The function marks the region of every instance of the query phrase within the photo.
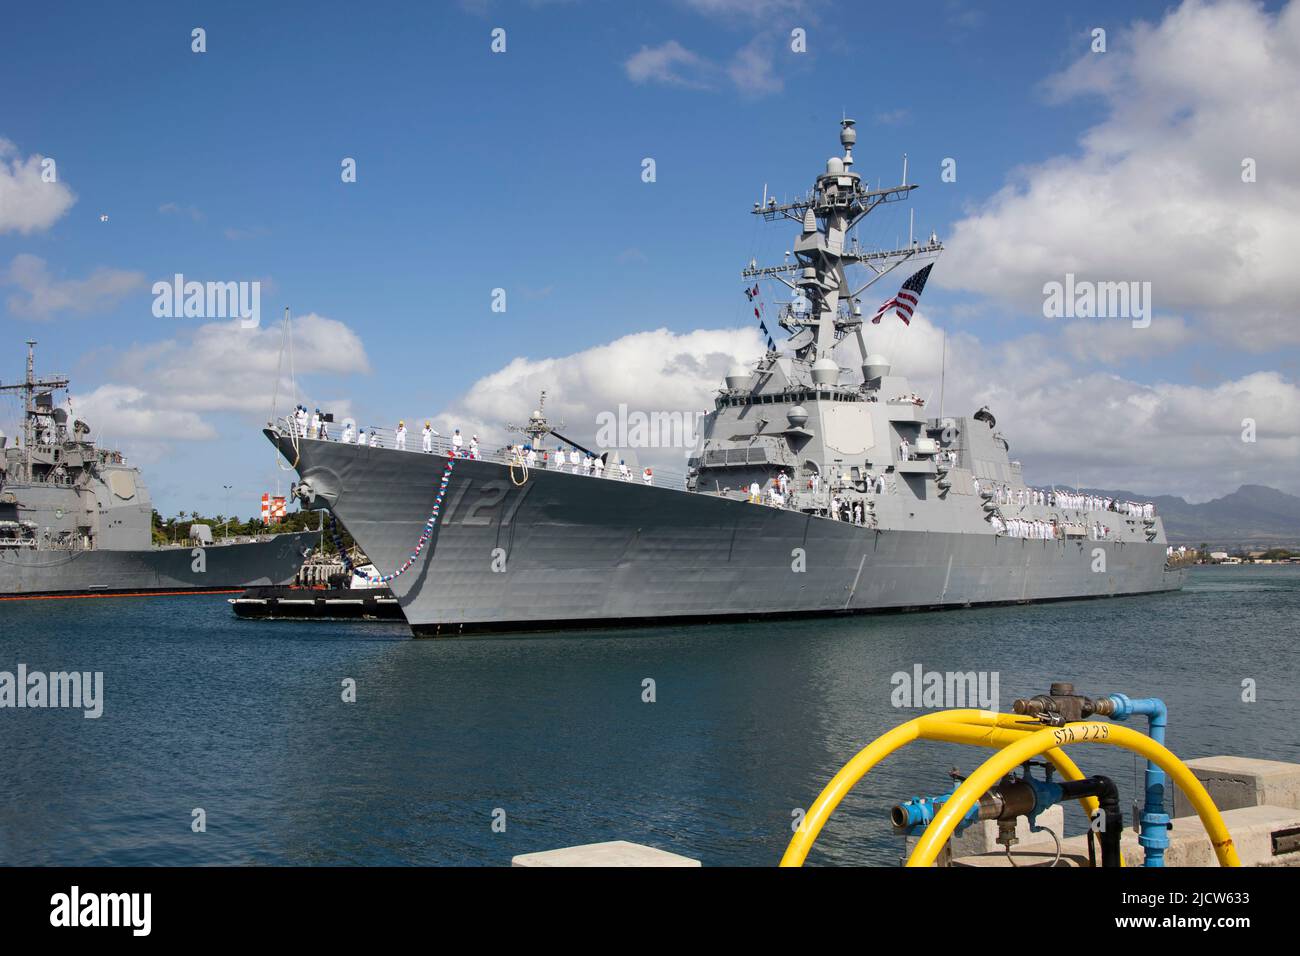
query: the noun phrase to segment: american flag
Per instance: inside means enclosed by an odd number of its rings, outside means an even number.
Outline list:
[[[908,278],[897,294],[883,304],[871,320],[873,324],[879,324],[882,317],[893,307],[904,323],[910,326],[910,319],[916,307],[933,265],[932,263]]]

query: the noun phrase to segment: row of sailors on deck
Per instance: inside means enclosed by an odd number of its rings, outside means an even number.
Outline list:
[[[361,446],[384,447],[379,431],[372,427],[369,431],[362,425],[356,432],[356,444]],[[478,441],[475,435],[471,441],[468,454],[464,450],[464,440],[457,429],[452,440],[454,457],[478,457]],[[433,453],[433,438],[440,434],[432,428],[430,421],[426,421],[422,431],[422,452]],[[394,432],[394,447],[398,450],[407,450],[407,430],[404,421],[400,421]],[[353,427],[350,422],[345,425],[341,440],[344,444],[351,444],[353,440]]]
[[[305,406],[298,405],[294,413],[295,428],[300,436],[323,440],[331,440],[328,421],[319,408],[309,415]],[[349,444],[355,443],[362,446],[382,447],[379,431],[372,426],[368,432],[365,426],[354,428],[353,422],[349,421],[345,424],[341,437],[342,443]],[[425,420],[422,432],[422,450],[427,453],[433,452],[433,439],[440,434],[433,428],[430,420]],[[407,428],[404,421],[399,421],[394,433],[395,448],[405,450],[407,446]],[[464,441],[458,428],[452,438],[453,452],[457,457],[464,457]],[[478,438],[474,435],[470,443],[468,457],[478,457]]]
[[[1155,504],[1120,500],[1096,495],[1044,489],[1024,488],[1013,489],[1006,485],[992,484],[993,499],[997,504],[1011,506],[1037,505],[1084,511],[1107,511],[1124,514],[1129,517],[1147,519],[1153,518],[1155,514]],[[981,481],[976,477],[973,481],[974,490],[977,495],[981,492]]]
[[[1064,536],[1061,528],[1055,520],[1007,518],[994,514],[988,520],[997,533],[1020,538],[1048,540],[1060,538]],[[1110,535],[1110,528],[1097,521],[1088,526],[1088,536],[1094,540],[1106,540]]]
[[[539,457],[537,450],[528,444],[521,446],[507,446],[507,457],[514,461],[520,461],[528,467],[569,472],[595,478],[607,477],[630,482],[634,474],[624,460],[620,459],[617,464],[609,462],[607,476],[605,459],[579,450],[572,446],[567,453],[561,446],[553,454],[544,450]],[[641,477],[643,484],[653,486],[653,468],[647,467],[642,470]]]

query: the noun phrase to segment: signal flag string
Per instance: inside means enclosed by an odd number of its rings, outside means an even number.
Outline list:
[[[441,506],[453,469],[454,459],[449,458],[441,477],[439,487],[431,513],[424,526],[416,545],[410,555],[394,572],[384,575],[366,575],[367,582],[371,584],[386,584],[410,569],[419,558],[431,535],[440,513]],[[347,552],[343,547],[336,516],[331,512],[330,532],[332,540],[341,557],[346,570],[351,574],[358,574]]]

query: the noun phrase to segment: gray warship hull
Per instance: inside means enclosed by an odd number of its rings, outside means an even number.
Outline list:
[[[1129,540],[1036,540],[993,534],[967,498],[907,512],[907,499],[881,500],[876,528],[721,497],[576,474],[531,470],[521,486],[506,464],[456,458],[438,521],[420,558],[390,584],[416,636],[480,632],[876,612],[1112,597],[1175,590],[1183,585],[1183,572],[1167,569],[1163,530],[1149,541],[1138,520]],[[393,569],[409,557],[429,517],[447,457],[310,440],[294,441],[272,428],[267,435],[297,469],[320,505],[332,511],[378,568]]]
[[[0,599],[94,595],[152,594],[173,592],[236,591],[255,585],[283,584],[292,580],[303,562],[304,554],[318,540],[318,532],[285,533],[268,540],[209,545],[201,549],[185,546],[152,548],[145,550],[72,550],[0,549]]]

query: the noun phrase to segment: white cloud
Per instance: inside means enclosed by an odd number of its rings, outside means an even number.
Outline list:
[[[730,21],[741,18],[766,21],[778,16],[806,11],[811,5],[805,0],[684,0],[686,6],[698,13]]]
[[[283,415],[296,400],[287,366],[280,368],[281,327],[241,328],[237,321],[209,323],[167,340],[99,355],[96,361],[107,366],[113,381],[76,400],[79,413],[84,406],[91,426],[116,437],[156,440],[190,440],[211,437],[215,431],[206,416],[227,412],[265,421],[271,410],[273,395],[278,387],[278,410]],[[339,376],[370,371],[361,338],[344,323],[312,313],[293,319],[294,370],[302,388],[304,379],[317,375]],[[324,406],[343,416],[351,411],[345,402],[337,402]],[[323,404],[299,391],[296,398],[306,405]]]
[[[737,90],[750,96],[758,96],[779,92],[783,89],[784,84],[781,78],[775,74],[773,57],[770,47],[758,37],[735,54],[727,68],[728,75]]]
[[[670,40],[655,47],[642,46],[640,50],[625,61],[624,66],[627,76],[636,84],[656,83],[665,85],[701,89],[709,88],[711,76],[717,69],[707,59],[685,48],[677,40]]]
[[[44,259],[26,253],[15,256],[5,271],[0,274],[0,286],[15,286],[19,291],[7,297],[6,306],[11,316],[45,321],[61,313],[86,314],[110,307],[146,284],[142,273],[99,267],[82,279],[60,279],[52,276]]]
[[[597,415],[603,412],[616,413],[621,402],[634,412],[698,412],[708,410],[727,370],[736,363],[754,361],[765,348],[756,329],[698,330],[681,334],[664,329],[637,333],[564,357],[539,359],[515,358],[500,370],[476,381],[449,410],[437,416],[435,426],[446,435],[454,428],[483,436],[485,441],[504,442],[513,439],[502,427],[507,422],[522,423],[536,406],[540,390],[547,390],[546,415],[569,438],[584,443],[592,441],[597,431]],[[645,462],[683,464],[684,449],[645,450],[639,457]]]
[[[23,160],[14,143],[0,137],[0,233],[9,232],[28,234],[46,229],[65,214],[77,198],[70,188],[60,180],[48,183],[43,177],[42,161],[47,158],[36,153]]]
[[[266,228],[261,226],[256,226],[249,228],[244,228],[228,227],[223,231],[224,237],[231,241],[239,241],[252,238],[259,238],[269,235],[270,231]]]
[[[97,440],[108,440],[141,438],[149,440],[171,439],[192,440],[209,440],[215,437],[216,431],[195,412],[159,406],[154,396],[135,386],[108,384],[74,398],[74,407],[77,417],[89,423]]]
[[[1144,359],[1171,352],[1193,340],[1194,336],[1185,322],[1177,316],[1155,315],[1147,328],[1135,328],[1130,321],[1103,319],[1078,321],[1065,324],[1061,330],[1061,341],[1072,356],[1082,361],[1095,361],[1111,366],[1135,359]]]
[[[945,415],[968,415],[989,404],[1011,446],[1012,456],[1024,463],[1026,480],[1180,495],[1199,501],[1235,490],[1241,483],[1260,483],[1300,494],[1300,440],[1294,424],[1300,420],[1300,388],[1274,372],[1257,372],[1207,387],[1160,381],[1148,385],[1108,372],[1075,369],[1055,335],[1031,335],[987,346],[970,334],[948,332],[943,395]],[[944,334],[919,311],[908,328],[897,322],[869,333],[868,347],[891,358],[895,373],[907,376],[937,414]],[[854,369],[860,363],[852,336],[839,347],[840,364]],[[1257,422],[1258,441],[1242,442],[1243,418]],[[1160,337],[1159,319],[1149,328],[1116,334]]]
[[[776,73],[771,43],[760,35],[735,52],[727,62],[720,63],[686,48],[676,40],[669,40],[655,47],[644,46],[624,62],[624,69],[629,79],[638,84],[656,84],[687,89],[715,90],[728,84],[745,96],[760,96],[779,92],[785,84]]]
[[[1253,373],[1209,387],[1160,382],[1149,385],[1106,372],[1075,369],[1059,335],[1040,334],[987,345],[968,333],[948,332],[945,350],[943,331],[919,311],[908,328],[894,319],[867,330],[868,349],[884,353],[938,415],[942,380],[943,413],[960,417],[990,405],[1029,481],[1122,489],[1149,494],[1175,494],[1199,501],[1235,490],[1242,483],[1266,484],[1300,494],[1300,441],[1294,426],[1300,419],[1300,388],[1273,372]],[[729,366],[751,362],[764,351],[760,336],[753,329],[720,329],[675,333],[663,329],[630,335],[562,358],[516,359],[475,383],[434,422],[445,435],[457,427],[493,445],[514,439],[503,424],[524,422],[542,389],[547,389],[546,416],[568,437],[583,443],[593,440],[599,412],[616,412],[621,402],[631,411],[696,412],[708,410]],[[682,468],[681,450],[641,450],[642,462]],[[855,374],[861,362],[852,336],[841,343],[836,359]],[[1258,442],[1240,440],[1245,418],[1257,421]],[[1159,323],[1130,334],[1159,340]],[[428,418],[424,411],[406,415],[407,421]]]
[[[167,215],[178,215],[187,217],[196,222],[200,222],[204,220],[205,216],[199,208],[193,205],[183,205],[173,202],[168,202],[161,205],[158,210],[160,214]]]
[[[1007,301],[1031,313],[1042,307],[1042,285],[1072,272],[1084,279],[1150,281],[1156,309],[1183,313],[1196,326],[1243,347],[1262,350],[1300,340],[1294,305],[1300,298],[1300,269],[1295,269],[1294,250],[1300,246],[1300,186],[1294,175],[1300,136],[1300,3],[1293,2],[1275,15],[1252,3],[1188,0],[1157,24],[1139,23],[1126,32],[1112,33],[1108,53],[1087,53],[1047,84],[1056,100],[1088,95],[1102,97],[1108,114],[1082,137],[1078,155],[1056,157],[1021,169],[1005,187],[954,228],[940,281]],[[1257,182],[1242,182],[1242,162],[1249,157],[1257,163]]]

